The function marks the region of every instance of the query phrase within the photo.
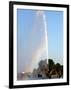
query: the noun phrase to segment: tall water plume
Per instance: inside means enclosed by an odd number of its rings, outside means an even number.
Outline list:
[[[34,21],[34,26],[32,36],[32,64],[31,62],[32,69],[38,67],[38,64],[40,60],[44,60],[47,59],[47,64],[48,62],[48,41],[47,30],[47,26],[46,19],[44,11],[37,11],[35,20]],[[38,38],[37,39],[37,37],[38,37]]]

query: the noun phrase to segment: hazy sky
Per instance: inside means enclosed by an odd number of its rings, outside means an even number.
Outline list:
[[[32,49],[31,43],[31,39],[33,36],[31,35],[33,30],[35,29],[35,25],[36,17],[37,10],[30,10],[18,9],[17,12],[17,43],[18,47],[17,45],[18,53],[17,51],[18,55],[17,53],[18,65],[18,72],[22,72],[25,71],[25,67],[27,69],[29,69],[30,63],[31,65],[31,59],[30,61],[31,57],[32,50],[31,47]],[[46,19],[47,28],[48,38],[48,58],[50,58],[54,60],[56,64],[58,61],[61,64],[63,64],[63,12],[61,11],[44,11],[44,12]],[[40,36],[41,37],[40,33],[39,29],[38,32],[35,33],[38,34],[35,40],[33,40],[34,43],[34,48],[36,48],[35,46],[37,46],[39,41]],[[36,26],[36,29],[39,28],[39,24],[37,28]],[[38,20],[39,22],[39,19]]]

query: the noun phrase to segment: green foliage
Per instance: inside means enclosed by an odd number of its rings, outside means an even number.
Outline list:
[[[58,62],[56,65],[56,69],[57,71],[61,70],[61,66]]]
[[[48,59],[48,64],[51,66],[55,64],[53,60],[52,59]]]
[[[48,59],[48,61],[49,71],[53,70],[51,69],[55,67],[55,64],[53,60],[52,59]]]
[[[43,60],[41,60],[38,64],[38,68],[35,70],[34,68],[34,73],[37,73],[38,77],[43,76],[44,76],[43,73],[44,75],[45,73],[45,77],[49,78],[56,77],[58,78],[63,77],[63,65],[59,64],[61,63],[56,63],[56,65],[53,59],[48,59],[48,63],[47,64],[47,59]]]

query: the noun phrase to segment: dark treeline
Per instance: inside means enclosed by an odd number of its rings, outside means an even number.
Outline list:
[[[61,63],[56,63],[55,65],[55,63],[52,59],[48,59],[48,63],[49,71],[49,76],[51,79],[51,75],[58,75],[59,79],[61,77],[63,77],[63,65],[59,64]]]
[[[40,77],[44,79],[47,78],[62,78],[63,76],[63,65],[62,65],[59,63],[57,63],[55,64],[54,60],[50,59],[48,59],[48,63],[47,64],[47,59],[43,60],[41,60],[38,64],[38,68],[33,70],[33,75],[39,77],[40,79]]]

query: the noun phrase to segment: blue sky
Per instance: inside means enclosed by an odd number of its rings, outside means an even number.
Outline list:
[[[31,46],[32,48],[31,43],[31,35],[32,37],[31,33],[34,28],[34,26],[36,19],[36,14],[37,10],[30,10],[18,9],[17,12],[17,43],[18,47],[17,45],[18,53],[17,51],[18,55],[17,57],[18,61],[18,72],[24,71],[26,69],[24,69],[26,66],[27,65],[29,66],[31,64],[30,60],[31,56],[30,58],[31,54]],[[44,11],[44,12],[46,19],[47,28],[48,38],[48,58],[49,58],[53,59],[56,64],[57,62],[61,64],[63,64],[63,12],[61,11]],[[39,37],[40,39],[40,33],[38,30],[37,34],[38,32],[38,36],[37,36],[35,42],[34,40],[34,44],[39,44],[36,42],[38,39]],[[27,56],[27,60],[26,58]]]

